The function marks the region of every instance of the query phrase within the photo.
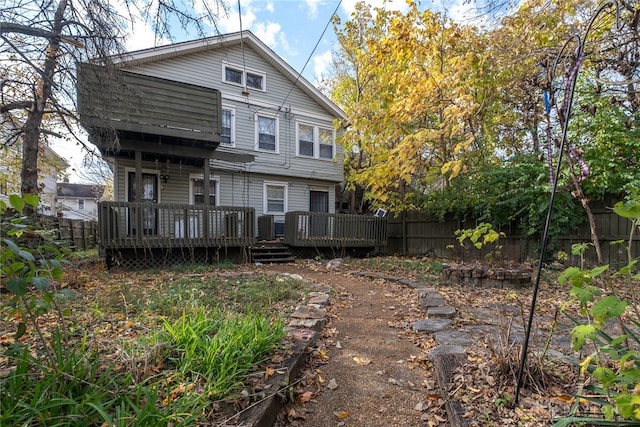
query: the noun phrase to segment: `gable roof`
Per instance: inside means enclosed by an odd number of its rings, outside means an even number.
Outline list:
[[[262,57],[278,70],[306,94],[317,102],[333,116],[346,120],[346,114],[319,90],[294,69],[250,31],[236,32],[162,46],[129,52],[113,59],[116,64],[134,66],[169,58],[173,58],[214,49],[218,49],[243,43],[249,45]]]
[[[85,198],[98,199],[103,196],[104,190],[104,185],[80,184],[62,183],[57,183],[57,196],[62,197]]]

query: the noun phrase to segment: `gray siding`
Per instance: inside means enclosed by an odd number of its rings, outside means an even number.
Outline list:
[[[335,198],[334,183],[319,179],[308,179],[288,176],[281,174],[262,174],[243,171],[231,171],[216,169],[215,164],[211,171],[211,178],[219,180],[219,206],[252,207],[256,212],[256,218],[264,214],[265,210],[264,201],[264,182],[275,182],[285,184],[288,190],[287,211],[299,210],[306,211],[310,210],[310,191],[327,191],[329,198],[329,212],[335,212]],[[190,175],[202,175],[202,170],[195,167],[183,166],[172,164],[166,165],[149,162],[143,162],[143,172],[168,175],[170,179],[165,183],[159,183],[159,197],[158,202],[169,203],[191,204],[190,195]],[[127,172],[135,170],[134,161],[119,159],[117,163],[117,172],[114,177],[115,185],[116,200],[127,201],[127,184],[126,180]],[[284,215],[274,215],[275,221],[284,221]],[[257,222],[255,229],[257,231]]]
[[[294,85],[293,81],[281,73],[269,62],[245,44],[244,57],[238,45],[232,45],[202,52],[163,60],[127,68],[130,71],[221,90],[223,105],[235,108],[235,148],[224,148],[228,151],[248,152],[256,155],[255,161],[246,165],[246,171],[259,174],[269,174],[276,173],[289,179],[295,177],[328,181],[334,183],[343,181],[342,148],[336,145],[335,149],[336,153],[335,160],[313,159],[296,156],[296,126],[299,121],[324,127],[333,128],[333,118],[327,110]],[[266,74],[266,92],[248,88],[249,95],[244,95],[241,87],[222,82],[223,62],[238,66],[245,64],[245,68]],[[279,152],[275,154],[255,150],[255,119],[257,113],[278,118],[279,144]],[[226,166],[220,162],[221,168]]]

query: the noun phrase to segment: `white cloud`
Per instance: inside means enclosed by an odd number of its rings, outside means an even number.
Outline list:
[[[134,22],[131,22],[129,32],[126,38],[125,44],[127,51],[132,51],[150,48],[158,45],[171,43],[169,40],[163,39],[156,41],[156,35],[152,28],[139,17],[134,17]]]
[[[317,9],[319,4],[321,0],[305,0],[305,2],[308,7],[308,14],[309,18],[313,19],[317,18],[318,14],[318,10]]]
[[[322,53],[312,57],[314,77],[317,81],[322,81],[322,76],[327,76],[332,60],[332,51],[326,51]]]
[[[281,30],[280,24],[272,22],[256,22],[251,29],[258,38],[267,45],[273,49],[277,47],[279,38],[279,34]]]
[[[265,8],[268,12],[272,13],[276,10],[275,9],[273,2],[269,1],[265,6]]]

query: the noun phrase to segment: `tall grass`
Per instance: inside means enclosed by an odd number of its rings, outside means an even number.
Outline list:
[[[284,335],[284,326],[282,320],[271,322],[261,315],[254,313],[243,315],[231,315],[218,310],[207,312],[201,307],[192,312],[184,311],[182,317],[174,322],[164,321],[164,329],[177,352],[175,363],[186,377],[201,377],[205,379],[207,393],[214,399],[227,395],[235,388],[242,384],[242,380],[254,366],[264,361],[265,357],[272,352]]]

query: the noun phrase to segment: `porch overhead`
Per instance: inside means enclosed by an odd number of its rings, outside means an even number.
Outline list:
[[[156,158],[179,159],[187,158],[210,159],[221,140],[221,98],[219,90],[99,66],[79,63],[77,93],[80,122],[89,133],[92,141],[104,155],[130,157],[136,151],[148,153]]]

